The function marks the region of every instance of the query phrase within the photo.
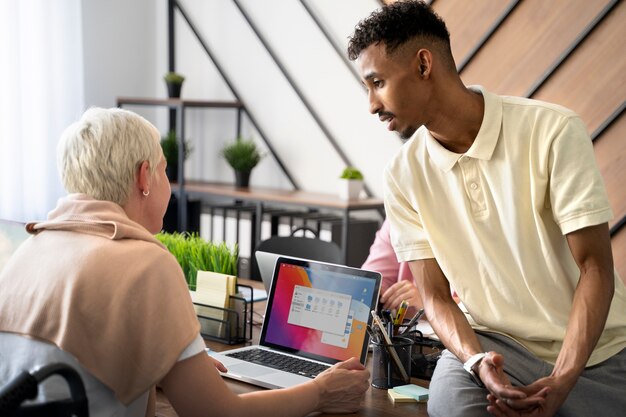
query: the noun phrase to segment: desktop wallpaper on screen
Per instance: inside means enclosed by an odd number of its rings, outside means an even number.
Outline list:
[[[314,268],[297,265],[281,263],[278,278],[275,284],[272,306],[269,319],[266,323],[265,342],[286,347],[317,356],[332,358],[339,361],[354,357],[360,358],[361,351],[366,335],[366,327],[370,314],[370,307],[375,296],[377,280],[331,270]]]

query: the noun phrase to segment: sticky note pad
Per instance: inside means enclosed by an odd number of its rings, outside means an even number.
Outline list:
[[[387,389],[388,395],[392,402],[396,403],[397,402],[414,402],[416,401],[414,397],[409,395],[400,394],[396,392],[392,389]]]
[[[411,396],[417,401],[424,401],[428,400],[429,394],[428,389],[414,384],[406,384],[408,385],[397,386],[392,389],[399,394]]]

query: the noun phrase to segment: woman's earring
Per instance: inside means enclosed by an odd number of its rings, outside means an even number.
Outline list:
[[[150,192],[148,191],[143,191],[142,194],[144,194],[142,195],[146,197],[149,196]]]

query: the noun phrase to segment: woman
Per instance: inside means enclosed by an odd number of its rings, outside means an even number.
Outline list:
[[[213,362],[206,353],[182,271],[173,256],[152,236],[160,230],[171,191],[165,172],[166,165],[159,143],[160,135],[156,128],[140,116],[125,110],[92,108],[79,121],[66,129],[58,146],[58,162],[62,182],[69,193],[50,214],[47,221],[27,224],[27,229],[33,236],[18,249],[0,275],[0,387],[21,371],[54,362],[67,363],[78,369],[86,386],[91,416],[154,416],[154,386],[159,384],[180,416],[212,415],[225,416],[304,415],[314,411],[352,412],[357,410],[368,386],[369,372],[354,358],[336,365],[313,380],[293,388],[236,395],[229,390],[216,369],[225,370],[222,364]],[[64,384],[49,379],[39,399],[48,401],[67,396]]]
[[[389,222],[385,219],[381,227],[377,232],[374,241],[369,250],[369,254],[362,266],[363,269],[381,272],[383,279],[381,286],[381,294],[379,302],[384,309],[398,309],[403,300],[407,300],[413,311],[417,311],[422,307],[422,303],[420,295],[415,286],[413,277],[406,262],[398,262],[393,248],[391,243]]]

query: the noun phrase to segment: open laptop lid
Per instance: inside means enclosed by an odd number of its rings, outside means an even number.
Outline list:
[[[0,271],[1,271],[12,255],[17,249],[30,235],[26,232],[24,223],[11,221],[0,219]]]
[[[279,256],[276,261],[265,317],[260,340],[261,345],[331,364],[354,357],[365,363],[369,339],[366,327],[371,321],[370,311],[377,307],[381,278],[379,273],[350,267],[302,259]]]
[[[276,261],[281,255],[274,253],[267,252],[261,251],[255,251],[255,257],[261,278],[264,285],[265,290],[269,293],[270,289]]]

